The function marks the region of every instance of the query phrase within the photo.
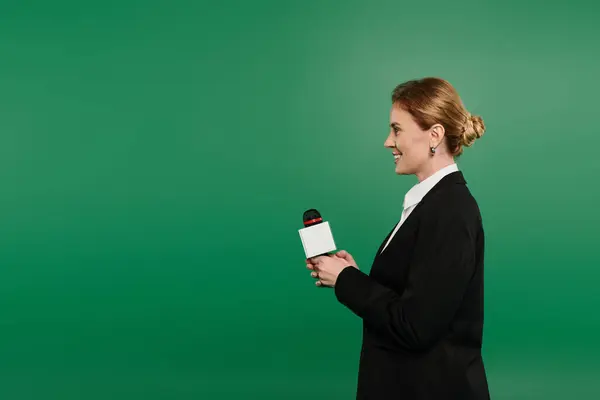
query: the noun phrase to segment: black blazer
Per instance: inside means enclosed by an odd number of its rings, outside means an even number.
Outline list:
[[[490,398],[481,352],[483,327],[483,285],[484,233],[478,205],[468,189],[462,173],[458,171],[448,174],[428,192],[404,222],[384,252],[380,253],[390,234],[385,239],[375,256],[369,275],[353,267],[345,268],[339,275],[334,289],[337,299],[363,320],[363,338],[359,367],[357,399],[366,400],[400,399],[405,400],[481,400]]]

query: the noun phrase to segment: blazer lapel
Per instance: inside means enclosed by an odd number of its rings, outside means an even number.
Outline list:
[[[377,259],[381,253],[384,246],[387,242],[395,228],[399,221],[394,224],[385,238],[382,242],[380,246],[377,251],[375,259]]]
[[[418,211],[422,204],[426,201],[435,193],[441,190],[454,184],[467,184],[461,171],[457,171],[449,174],[444,177],[434,186],[430,190],[416,206],[409,216],[409,218]],[[382,250],[385,244],[389,239],[391,235],[399,221],[397,221],[393,226],[383,241],[378,249],[374,259],[374,262],[378,260],[381,255],[382,257]],[[402,228],[401,226],[396,234],[397,235]]]

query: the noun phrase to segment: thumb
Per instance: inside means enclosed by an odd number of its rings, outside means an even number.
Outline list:
[[[353,258],[348,252],[344,250],[340,250],[340,251],[336,253],[336,256],[343,259],[357,267],[356,262]]]
[[[345,258],[349,256],[348,252],[344,250],[341,250],[334,254],[336,255],[336,256],[341,258]]]
[[[340,251],[336,253],[336,255],[337,257],[342,258],[348,261],[349,262],[354,263],[354,259],[353,258],[348,252],[344,250],[340,250]]]

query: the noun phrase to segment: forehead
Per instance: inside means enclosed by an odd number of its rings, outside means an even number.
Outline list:
[[[391,107],[390,114],[390,124],[396,123],[402,125],[410,125],[415,124],[411,116],[408,112],[401,108],[396,105]]]

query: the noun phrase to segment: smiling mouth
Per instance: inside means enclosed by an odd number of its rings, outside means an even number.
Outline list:
[[[400,161],[402,157],[402,153],[394,153],[394,161],[396,164]]]

